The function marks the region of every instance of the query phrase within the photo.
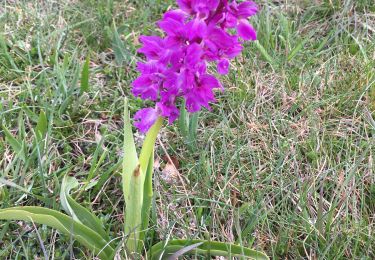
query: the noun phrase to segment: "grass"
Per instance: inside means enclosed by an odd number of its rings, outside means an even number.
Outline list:
[[[262,12],[252,21],[258,32],[258,42],[246,44],[245,53],[232,64],[232,72],[222,80],[226,88],[211,112],[205,110],[199,116],[196,145],[190,147],[177,125],[165,126],[159,140],[155,181],[156,191],[148,243],[170,238],[201,238],[234,242],[265,251],[272,259],[375,259],[375,139],[375,10],[371,0],[259,1]],[[80,179],[82,189],[75,193],[75,198],[103,219],[112,238],[121,238],[123,204],[119,166],[122,150],[122,125],[123,97],[129,95],[132,112],[144,105],[129,94],[130,83],[136,76],[135,65],[139,34],[153,34],[154,23],[175,1],[115,0],[45,1],[1,1],[0,9],[0,208],[15,205],[40,205],[60,210],[59,195],[62,177],[67,173]],[[83,249],[75,242],[46,227],[20,222],[1,222],[0,227],[0,255],[2,259],[31,259],[35,256],[60,259],[91,257],[91,253]],[[81,87],[81,73],[89,56],[89,84]],[[177,166],[178,172],[169,168],[170,160]]]

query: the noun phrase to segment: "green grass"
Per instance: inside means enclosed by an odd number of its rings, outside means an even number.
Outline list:
[[[258,31],[258,42],[246,44],[245,53],[233,63],[231,74],[222,79],[226,89],[213,110],[200,113],[196,146],[192,150],[176,125],[164,127],[156,153],[160,164],[155,173],[155,198],[152,223],[148,243],[170,238],[200,238],[234,242],[265,251],[272,259],[375,259],[375,253],[375,54],[375,10],[371,0],[271,1],[260,1],[261,13],[252,20]],[[129,96],[133,113],[144,104],[129,95],[130,83],[136,76],[135,65],[139,34],[154,34],[154,22],[173,4],[172,0],[134,1],[113,0],[45,1],[1,1],[0,9],[0,208],[16,205],[40,205],[60,210],[59,194],[62,177],[66,174],[75,175],[80,181],[82,189],[74,195],[77,200],[94,211],[104,221],[111,237],[121,239],[123,202],[119,172],[122,150],[122,126],[123,96]],[[79,244],[44,226],[34,226],[28,222],[0,222],[0,259],[33,259],[35,255],[57,259],[90,258],[92,253],[81,248]],[[90,57],[88,86],[80,84],[87,57]],[[165,170],[168,156],[178,164],[178,173]]]

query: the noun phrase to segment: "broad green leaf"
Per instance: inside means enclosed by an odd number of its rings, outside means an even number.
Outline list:
[[[95,173],[105,159],[107,155],[107,151],[105,150],[104,152],[102,146],[105,140],[105,138],[101,138],[101,139],[97,145],[97,147],[94,153],[93,158],[90,163],[91,164],[90,169],[88,175],[86,179],[86,184],[84,189],[86,189],[86,188],[89,183],[94,177]]]
[[[81,94],[89,91],[89,72],[90,56],[88,55],[85,62],[83,67],[81,76],[80,91]]]
[[[138,158],[134,141],[133,136],[128,107],[128,103],[127,99],[125,99],[124,122],[124,145],[123,168],[123,187],[124,191],[125,199],[130,199],[129,194],[130,196],[130,183],[131,177],[135,169],[138,164]]]
[[[152,156],[157,135],[162,125],[162,118],[158,118],[156,122],[147,133],[141,152],[139,161],[138,159],[135,146],[130,121],[127,100],[125,100],[124,123],[124,147],[123,170],[123,186],[126,205],[125,220],[125,234],[129,235],[126,246],[130,252],[136,252],[139,248],[138,244],[140,231],[142,230],[142,214],[144,198],[144,194],[146,174],[150,160],[151,155]]]
[[[74,237],[78,241],[96,254],[102,259],[110,259],[109,257],[114,254],[114,249],[97,233],[93,230],[70,217],[57,211],[40,207],[13,207],[15,208],[0,209],[0,219],[5,220],[16,220],[31,221],[39,224],[43,224],[56,229],[65,235]]]
[[[141,168],[143,172],[146,172],[148,165],[150,157],[153,153],[156,140],[158,134],[161,128],[163,121],[162,117],[159,117],[151,128],[148,132],[144,141],[140,155],[139,161]]]
[[[112,47],[114,51],[116,64],[119,66],[121,66],[124,62],[129,60],[130,59],[130,55],[127,51],[124,43],[122,40],[119,32],[115,25],[114,24],[113,32]]]
[[[260,51],[263,56],[272,66],[274,65],[274,61],[271,56],[270,56],[266,50],[261,44],[258,40],[256,42],[255,40],[255,45],[259,51]]]
[[[196,143],[196,138],[197,130],[198,126],[199,112],[195,112],[197,113],[192,114],[189,125],[189,144],[193,147],[195,147]]]
[[[160,116],[147,134],[141,150],[138,168],[139,174],[139,181],[141,185],[141,190],[138,190],[136,193],[140,200],[142,198],[141,204],[137,205],[141,207],[140,224],[141,225],[137,225],[137,232],[139,232],[138,241],[143,241],[145,236],[145,232],[148,226],[149,222],[151,203],[153,194],[152,179],[153,174],[154,152],[154,148],[157,136],[162,125],[163,120]],[[140,242],[137,246],[138,251],[142,251],[143,246]]]
[[[39,119],[39,116],[31,110],[30,109],[26,104],[22,104],[21,106],[22,110],[27,116],[30,120],[36,123],[38,123]]]
[[[144,193],[143,197],[142,214],[142,224],[140,230],[139,240],[144,241],[146,235],[146,231],[148,227],[150,219],[150,213],[153,195],[153,187],[152,182],[154,166],[154,153],[153,151],[151,157],[150,155],[149,163],[147,168],[145,181],[144,184]],[[139,250],[142,250],[142,244],[139,245]]]
[[[139,233],[137,231],[141,225],[141,215],[143,199],[143,187],[142,174],[139,163],[133,136],[128,107],[128,102],[125,98],[124,123],[124,145],[123,168],[123,191],[126,205],[125,218],[125,234],[129,236],[126,246],[130,252],[137,252],[137,246]]]
[[[79,221],[80,222],[78,218],[75,214],[72,208],[71,208],[67,198],[69,196],[70,190],[79,186],[79,184],[77,180],[73,177],[69,177],[68,175],[65,175],[62,181],[60,193],[60,196],[61,204],[66,213],[72,217],[75,221]]]
[[[8,46],[7,45],[6,40],[3,35],[4,34],[0,34],[0,47],[2,50],[2,54],[8,62],[13,68],[15,71],[20,72],[22,71],[17,67],[17,66],[14,60],[10,54],[8,50]]]
[[[184,247],[181,249],[177,251],[172,255],[169,258],[168,256],[168,260],[176,260],[181,256],[185,255],[186,254],[190,251],[198,247],[203,244],[203,242],[199,242],[201,243],[194,244]]]
[[[29,195],[47,204],[52,204],[53,200],[50,198],[45,197],[33,194],[27,189],[23,187],[22,187],[15,183],[9,180],[0,177],[0,184],[6,185],[6,186],[14,188],[24,193],[18,200],[19,201],[21,201],[23,197]]]
[[[101,173],[98,180],[97,179],[96,184],[93,190],[93,194],[97,194],[102,188],[106,181],[111,178],[111,176],[121,171],[121,167],[123,163],[121,158],[116,164],[112,165],[109,169],[104,172]]]
[[[47,132],[48,126],[47,118],[45,112],[42,110],[40,113],[38,120],[38,122],[36,128],[36,132],[43,138]]]
[[[42,141],[45,139],[47,132],[48,128],[48,124],[46,115],[44,111],[42,110],[39,115],[37,123],[35,130],[36,143],[33,144],[33,146],[38,152],[39,153],[45,150],[45,143]]]
[[[6,139],[6,140],[15,152],[20,155],[23,160],[25,160],[25,156],[23,148],[23,144],[16,139],[5,126],[2,126]]]
[[[148,255],[148,259],[167,259],[178,251],[190,246],[195,245],[201,243],[198,247],[194,248],[185,253],[192,254],[207,255],[214,256],[235,257],[244,257],[248,259],[265,260],[269,259],[265,254],[259,251],[254,250],[236,245],[220,242],[216,242],[201,240],[171,240],[166,243],[164,242],[160,242],[156,244],[149,250]]]
[[[70,195],[70,190],[75,188],[79,186],[79,184],[76,178],[65,175],[62,182],[60,194],[61,204],[64,209],[74,220],[79,222],[96,231],[102,238],[108,242],[111,241],[104,229],[101,221],[95,215],[75,201]]]
[[[186,108],[186,101],[184,100],[182,105],[180,109],[180,113],[179,122],[178,120],[180,130],[183,137],[186,138],[188,135],[189,124],[188,119],[188,114]]]
[[[297,45],[289,54],[287,58],[288,61],[291,61],[301,50],[302,49],[309,38],[305,38],[307,39],[302,39]]]

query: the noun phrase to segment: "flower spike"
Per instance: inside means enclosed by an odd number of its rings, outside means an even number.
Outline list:
[[[239,3],[235,0],[176,0],[179,8],[166,12],[161,20],[157,22],[158,27],[164,32],[164,37],[154,36],[140,36],[140,42],[144,45],[137,51],[145,56],[146,62],[138,64],[137,68],[141,75],[132,83],[134,95],[146,100],[155,101],[155,108],[146,108],[137,112],[135,116],[137,128],[145,134],[159,116],[166,117],[172,124],[179,116],[178,102],[185,99],[188,112],[197,112],[204,107],[210,110],[210,103],[215,101],[214,89],[222,89],[222,85],[218,79],[206,70],[210,62],[216,64],[218,74],[224,75],[229,73],[230,61],[241,53],[245,40],[256,40],[257,35],[255,30],[248,20],[249,17],[255,15],[258,11],[257,5],[251,1],[243,1]]]

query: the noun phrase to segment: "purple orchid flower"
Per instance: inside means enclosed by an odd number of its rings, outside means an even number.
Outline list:
[[[155,108],[144,108],[137,112],[134,118],[136,127],[144,134],[154,124],[158,117],[166,117],[172,124],[179,116],[179,103],[181,99],[186,99],[186,107],[189,112],[196,112],[204,108],[210,109],[210,103],[216,101],[214,92],[217,88],[223,90],[222,85],[218,79],[207,71],[207,67],[210,62],[216,63],[218,74],[224,75],[228,73],[230,68],[230,61],[241,53],[244,41],[251,40],[256,40],[256,32],[248,21],[249,17],[255,15],[258,10],[257,5],[251,1],[244,1],[239,3],[235,0],[177,0],[179,9],[168,11],[158,23],[159,28],[165,33],[165,37],[153,36],[141,36],[140,40],[143,46],[137,51],[145,56],[147,62],[139,62],[136,67],[141,74],[132,84],[132,93],[144,100],[156,101]]]

